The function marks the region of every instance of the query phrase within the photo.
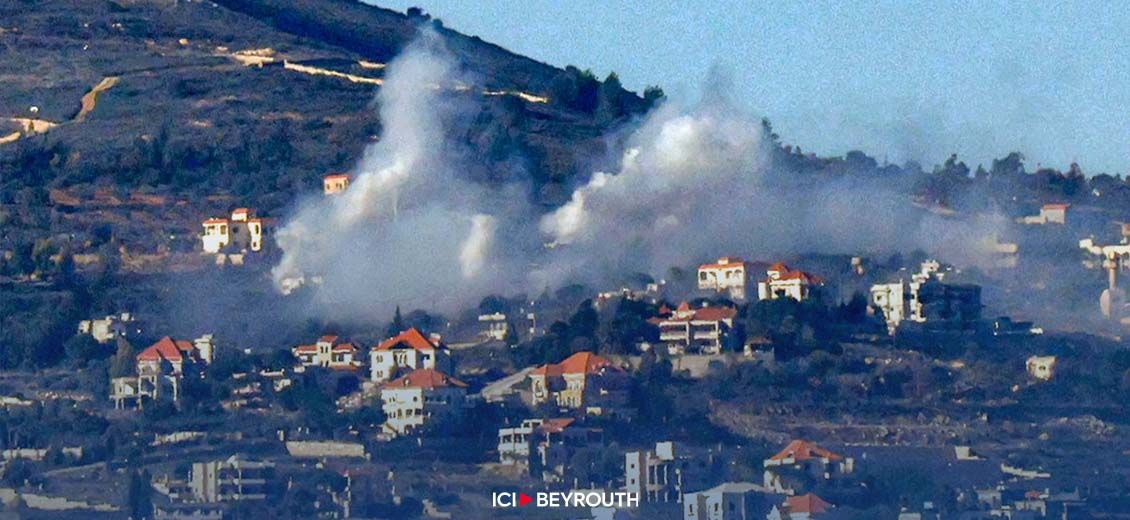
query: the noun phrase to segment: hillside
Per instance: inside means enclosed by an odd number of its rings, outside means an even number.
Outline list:
[[[188,195],[231,194],[268,212],[282,209],[297,193],[314,189],[324,172],[350,168],[367,142],[380,137],[380,122],[372,104],[387,62],[428,23],[435,29],[477,87],[469,92],[486,116],[458,132],[497,164],[469,174],[486,181],[503,181],[514,174],[515,162],[533,178],[531,197],[551,205],[566,192],[578,170],[577,157],[601,151],[600,136],[622,116],[643,111],[644,100],[613,85],[615,110],[597,115],[596,98],[601,84],[576,69],[561,70],[445,28],[425,15],[410,16],[347,0],[228,0],[217,2],[162,0],[65,0],[0,4],[0,158],[0,182],[12,201],[27,187],[63,188],[96,184]]]

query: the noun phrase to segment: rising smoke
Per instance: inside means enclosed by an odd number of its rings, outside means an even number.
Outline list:
[[[761,120],[743,110],[714,81],[700,102],[687,108],[666,102],[640,121],[623,142],[622,155],[613,171],[595,173],[559,209],[543,214],[526,201],[525,191],[514,186],[497,190],[469,182],[459,173],[476,160],[444,132],[471,99],[447,87],[469,80],[455,76],[457,68],[436,37],[424,35],[391,64],[378,98],[384,131],[381,140],[370,147],[355,170],[355,180],[344,196],[308,201],[277,235],[284,257],[273,273],[277,282],[302,275],[319,275],[324,281],[317,297],[328,314],[341,317],[384,319],[393,305],[451,311],[491,293],[534,292],[573,281],[600,285],[637,271],[661,275],[669,266],[687,266],[728,253],[769,261],[801,253],[883,254],[920,248],[955,263],[979,263],[987,252],[984,239],[1004,222],[999,217],[957,222],[912,208],[904,192],[891,187],[889,180],[859,176],[831,179],[797,174],[772,164],[772,142],[764,135]]]

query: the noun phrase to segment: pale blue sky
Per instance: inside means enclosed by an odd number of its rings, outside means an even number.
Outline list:
[[[892,1],[790,2],[631,2],[588,0],[374,0],[376,4],[401,11],[417,5],[450,27],[553,65],[590,68],[601,77],[615,70],[626,87],[637,90],[657,83],[675,100],[694,101],[711,66],[720,65],[730,72],[736,94],[752,111],[768,117],[785,141],[822,154],[837,155],[856,148],[895,163],[914,158],[929,168],[955,151],[973,166],[1017,149],[1027,155],[1030,171],[1039,163],[1063,168],[1077,160],[1087,174],[1130,172],[1130,4],[1114,2],[921,2]]]

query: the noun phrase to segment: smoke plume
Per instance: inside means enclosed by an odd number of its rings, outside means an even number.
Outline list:
[[[447,88],[470,80],[456,76],[457,66],[434,37],[424,36],[391,63],[378,99],[384,131],[380,141],[370,146],[355,169],[355,179],[344,195],[308,201],[276,235],[284,256],[273,272],[277,282],[300,276],[319,276],[323,281],[317,297],[326,313],[341,318],[384,319],[393,305],[451,311],[492,293],[532,292],[569,282],[608,283],[627,273],[645,272],[660,275],[671,266],[687,267],[721,255],[736,254],[760,260],[784,259],[799,253],[883,254],[920,248],[952,262],[981,263],[986,257],[986,238],[1004,222],[998,218],[951,220],[913,208],[905,191],[893,188],[890,179],[853,175],[836,178],[798,174],[772,162],[774,145],[764,133],[762,122],[726,96],[726,88],[709,88],[700,103],[685,108],[666,102],[626,130],[619,159],[609,171],[596,172],[576,189],[566,204],[546,214],[533,207],[521,187],[489,188],[468,181],[459,173],[476,160],[445,132],[456,118],[466,116],[459,106],[474,97],[465,89]]]

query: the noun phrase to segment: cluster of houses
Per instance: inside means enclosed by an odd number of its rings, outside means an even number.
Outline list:
[[[791,298],[797,301],[803,301],[820,296],[820,288],[825,284],[822,278],[800,270],[794,269],[781,262],[768,265],[751,262],[735,257],[721,257],[716,262],[699,265],[697,272],[697,286],[699,290],[719,293],[735,301],[745,301],[754,295],[754,288],[758,300],[767,300],[783,298]],[[759,272],[765,272],[765,278],[757,278]]]

